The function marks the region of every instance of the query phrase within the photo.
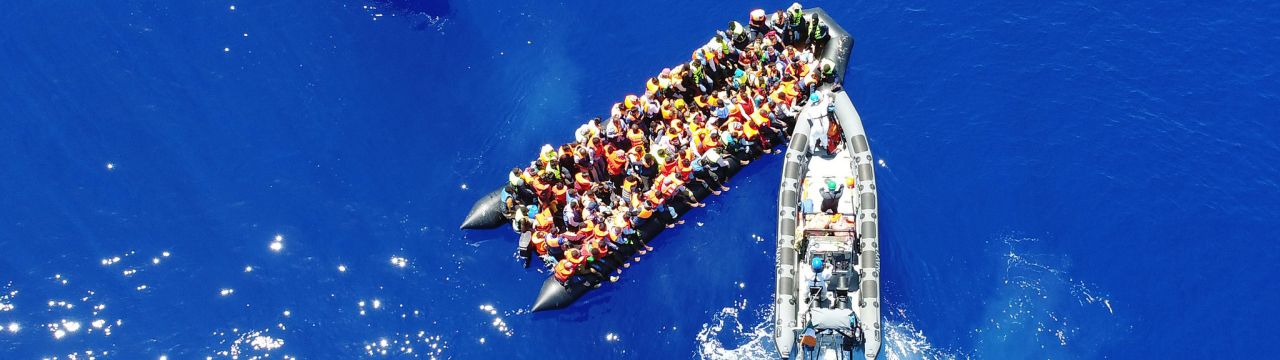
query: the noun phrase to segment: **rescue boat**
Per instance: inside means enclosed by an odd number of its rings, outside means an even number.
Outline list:
[[[840,84],[843,77],[842,72],[836,82],[821,87],[822,100],[802,108],[793,128],[785,157],[778,198],[774,335],[777,351],[782,358],[851,359],[860,354],[867,359],[876,359],[880,354],[882,334],[877,198],[873,159],[861,119],[849,97]],[[853,42],[848,33],[818,8],[811,13],[828,23],[832,37],[821,57],[835,62],[840,72],[845,70]],[[818,137],[826,137],[833,126],[842,132],[838,146],[814,146]],[[827,197],[820,195],[826,186],[830,186]]]

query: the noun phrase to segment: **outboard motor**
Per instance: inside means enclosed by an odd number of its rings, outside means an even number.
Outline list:
[[[837,301],[837,307],[842,307],[848,302],[848,294],[850,290],[849,285],[849,276],[847,271],[845,272],[841,272],[834,276],[831,281],[831,285],[835,292]]]
[[[518,255],[523,261],[524,268],[528,268],[531,263],[532,253],[530,246],[532,234],[529,232],[522,232],[520,238],[517,250]]]

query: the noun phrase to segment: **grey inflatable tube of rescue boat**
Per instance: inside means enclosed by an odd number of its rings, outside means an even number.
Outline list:
[[[797,218],[796,204],[800,201],[802,187],[802,177],[806,171],[807,161],[808,134],[810,130],[807,121],[797,121],[792,133],[791,140],[786,154],[779,188],[776,255],[778,260],[776,270],[775,316],[781,321],[775,323],[794,325],[795,304],[793,295],[796,291],[795,267],[782,267],[781,264],[796,264],[797,253],[793,245],[796,236]],[[794,334],[788,329],[780,327],[774,329],[774,336],[780,354],[789,354],[794,340]]]
[[[870,148],[863,128],[861,120],[847,94],[843,91],[831,92],[838,123],[843,129],[849,129],[843,133],[845,143],[851,145],[855,153],[866,151]],[[860,161],[858,165],[859,169],[856,172],[859,183],[874,180],[874,173],[869,157],[864,161]]]

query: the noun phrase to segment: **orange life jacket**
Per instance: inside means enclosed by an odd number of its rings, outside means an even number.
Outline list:
[[[538,254],[542,255],[546,255],[548,251],[546,244],[546,239],[542,236],[537,235],[533,235],[531,239],[531,243]]]
[[[633,148],[637,147],[641,147],[644,145],[645,141],[644,133],[637,127],[633,127],[627,131],[627,137],[631,144]]]
[[[608,235],[608,232],[604,223],[602,222],[594,225],[593,235],[598,238],[602,238]]]
[[[608,172],[612,175],[616,176],[622,174],[627,162],[625,153],[621,150],[615,150],[614,152],[610,153],[607,159]]]
[[[676,160],[674,158],[666,159],[661,169],[662,174],[669,174],[673,173],[676,167]]]
[[[627,193],[630,193],[634,191],[634,187],[639,183],[626,178],[623,182],[622,187],[623,191]]]
[[[683,181],[678,179],[675,174],[671,174],[660,179],[662,183],[661,184],[661,188],[662,194],[664,198],[671,197],[679,186],[683,185]]]
[[[572,248],[565,251],[565,257],[575,268],[580,265],[586,260],[586,256],[585,256],[580,249]]]
[[[709,131],[703,135],[703,138],[699,150],[704,153],[709,150],[715,148],[719,146],[718,141],[718,137],[713,135]]]
[[[691,173],[693,169],[690,163],[686,160],[682,160],[679,165],[678,172],[680,179],[689,179]]]
[[[650,190],[646,192],[646,199],[651,205],[656,206],[661,205],[664,200],[658,193],[657,189],[650,189]]]
[[[542,181],[540,177],[533,177],[530,182],[533,186],[534,190],[539,193],[546,191],[550,186],[550,185]]]
[[[536,220],[535,229],[542,231],[547,231],[551,230],[552,226],[554,225],[551,214],[550,209],[544,209],[536,215],[535,220]]]
[[[593,185],[593,184],[587,175],[586,171],[579,171],[575,176],[575,188],[580,194],[590,189]]]
[[[744,126],[744,132],[745,138],[750,139],[755,139],[759,133],[758,129],[753,121],[748,121],[743,124]]]
[[[751,115],[751,119],[754,124],[758,127],[762,127],[766,126],[770,121],[768,117],[764,115],[766,108],[762,106],[761,111],[756,112]]]
[[[562,282],[566,282],[574,273],[573,265],[567,260],[560,260],[556,265],[554,273],[555,280]]]
[[[609,250],[607,246],[599,239],[595,239],[588,244],[590,252],[598,261],[609,254]]]

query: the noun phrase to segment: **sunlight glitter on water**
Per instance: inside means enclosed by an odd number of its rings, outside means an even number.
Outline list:
[[[447,343],[438,335],[427,335],[425,331],[418,331],[416,335],[404,334],[396,334],[392,336],[364,342],[364,353],[369,356],[412,357],[421,358],[436,359],[442,357],[443,351],[447,349]]]
[[[478,306],[480,310],[494,317],[489,324],[493,327],[500,333],[508,337],[514,336],[514,332],[499,313],[498,309],[492,305],[486,304]]]
[[[281,348],[285,345],[285,340],[273,337],[269,335],[270,329],[260,330],[248,331],[237,335],[234,340],[230,340],[230,346],[225,350],[217,351],[215,355],[232,359],[249,359],[256,360],[273,358],[272,352]],[[215,335],[222,336],[228,335],[225,332],[215,332]],[[293,359],[292,355],[283,355],[282,358],[287,359]],[[239,333],[238,329],[232,329],[232,333]],[[225,339],[221,343],[228,343]]]
[[[11,302],[13,298],[17,296],[19,292],[17,290],[13,290],[8,293],[0,296],[0,312],[5,312],[12,311],[15,307]]]
[[[283,235],[277,234],[269,245],[269,249],[274,252],[280,252],[283,248],[284,244],[283,243]]]
[[[397,256],[392,256],[390,259],[390,263],[394,266],[401,268],[405,268],[408,264],[408,260],[406,258]]]

